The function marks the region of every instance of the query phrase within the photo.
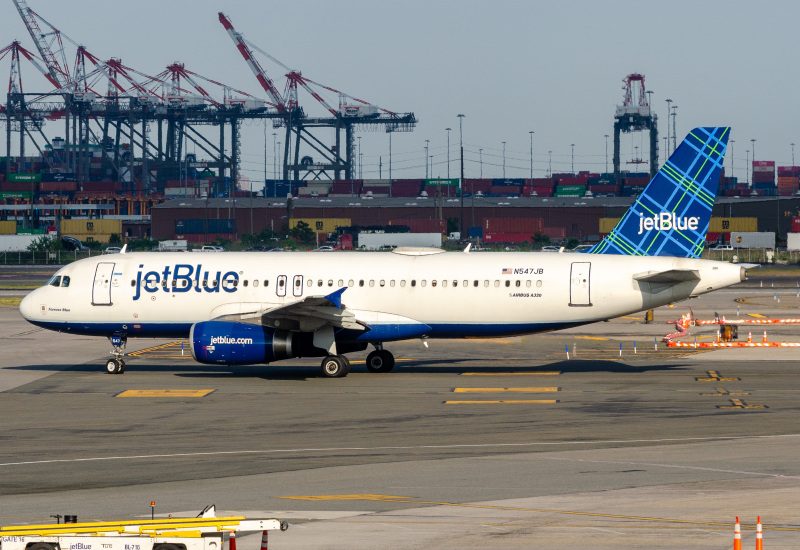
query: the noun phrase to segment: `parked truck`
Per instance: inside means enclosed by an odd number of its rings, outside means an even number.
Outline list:
[[[730,237],[730,245],[734,248],[767,249],[775,249],[775,232],[731,232]]]
[[[442,248],[442,233],[380,233],[380,232],[368,233],[362,232],[358,234],[358,248],[368,250],[377,250],[389,248],[404,247],[427,247]]]

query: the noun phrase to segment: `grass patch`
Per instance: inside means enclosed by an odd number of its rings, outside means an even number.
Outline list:
[[[0,290],[15,290],[19,289],[26,290],[32,290],[40,287],[44,284],[0,284]]]
[[[23,298],[21,297],[0,297],[0,306],[17,307],[19,306]]]

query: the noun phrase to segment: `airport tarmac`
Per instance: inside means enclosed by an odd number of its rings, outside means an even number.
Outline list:
[[[317,359],[301,359],[260,367],[209,367],[195,363],[179,341],[129,341],[126,374],[106,375],[102,367],[110,346],[104,339],[50,333],[26,324],[14,307],[0,307],[0,419],[0,525],[46,523],[52,514],[77,514],[80,520],[150,518],[150,501],[156,500],[156,515],[192,515],[213,502],[220,512],[289,520],[290,530],[270,535],[271,548],[533,548],[730,548],[733,518],[741,516],[745,548],[755,546],[754,519],[761,514],[767,548],[800,547],[800,428],[800,368],[797,349],[700,351],[666,348],[659,338],[673,329],[666,324],[692,308],[699,319],[722,315],[746,318],[800,316],[795,280],[780,280],[776,286],[748,283],[656,311],[653,324],[644,324],[641,314],[552,334],[490,340],[407,342],[388,345],[398,359],[396,370],[381,375],[366,372],[363,354],[354,354],[352,374],[342,379],[321,378]],[[767,327],[769,339],[800,342],[799,326]],[[687,340],[712,341],[716,329],[695,327]],[[257,550],[260,535],[238,538],[239,550]],[[753,340],[761,340],[764,327],[753,327]]]

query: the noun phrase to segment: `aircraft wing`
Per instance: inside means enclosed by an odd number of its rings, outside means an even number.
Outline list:
[[[665,285],[674,285],[689,281],[695,281],[700,279],[699,271],[693,270],[672,269],[664,271],[649,271],[636,274],[633,277],[634,280],[645,283],[649,283]]]
[[[257,323],[267,326],[284,330],[310,332],[316,331],[326,326],[364,331],[369,327],[356,320],[354,314],[341,304],[341,295],[347,288],[343,288],[325,296],[310,296],[290,303],[267,309],[256,309],[248,310],[247,305],[240,311],[225,312],[214,319],[217,320],[229,320],[242,322]]]

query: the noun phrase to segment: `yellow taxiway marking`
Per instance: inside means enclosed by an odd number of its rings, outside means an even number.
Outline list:
[[[418,360],[415,358],[404,358],[402,359],[395,359],[395,362],[405,362]],[[351,364],[365,364],[367,360],[353,360],[355,361],[350,361]]]
[[[390,502],[395,501],[408,502],[411,497],[374,494],[345,494],[341,495],[319,495],[297,496],[282,496],[277,498],[297,500],[322,501],[351,500],[380,501]]]
[[[710,382],[733,381],[738,381],[741,379],[737,377],[723,377],[716,371],[707,371],[709,377],[697,377],[696,381]]]
[[[607,341],[610,339],[603,337],[583,336],[577,336],[574,338],[579,339],[592,340],[603,341]]]
[[[533,372],[530,371],[526,372],[465,372],[460,374],[463,376],[513,376],[546,375],[560,375],[561,371],[549,371]]]
[[[504,388],[454,388],[453,392],[458,393],[474,393],[497,392],[555,392],[559,391],[559,387],[506,387]]]
[[[445,401],[444,404],[551,404],[558,403],[558,400],[479,400],[481,401],[474,400],[469,401]]]
[[[724,409],[763,409],[768,408],[767,406],[762,404],[754,405],[750,405],[746,404],[743,400],[739,399],[730,399],[731,405],[718,405],[717,408]]]
[[[700,393],[701,396],[741,396],[750,395],[750,392],[730,392],[724,388],[718,386],[715,393]]]
[[[214,389],[166,389],[164,390],[127,390],[117,395],[117,397],[203,397],[215,391]]]
[[[766,318],[766,316],[765,315],[757,314],[747,314],[748,316],[756,318]]]
[[[379,500],[419,505],[446,506],[486,510],[496,510],[533,513],[556,514],[568,516],[573,516],[654,522],[661,524],[670,524],[692,526],[705,526],[731,528],[731,523],[679,519],[673,518],[627,515],[552,509],[542,509],[480,504],[429,501],[418,500],[406,497],[398,497],[386,495],[313,495],[309,496],[281,496],[276,498],[303,500],[358,500],[360,496],[368,497],[360,500]],[[800,528],[794,527],[776,527],[764,526],[765,530],[798,532]],[[754,529],[753,525],[742,525],[743,529]]]

